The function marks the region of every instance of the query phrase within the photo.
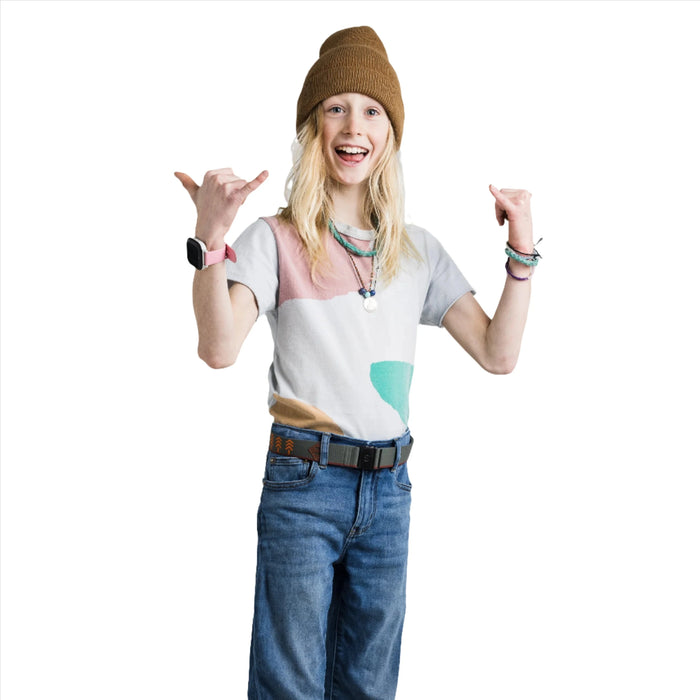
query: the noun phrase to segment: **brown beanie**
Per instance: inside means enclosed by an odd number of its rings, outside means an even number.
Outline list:
[[[307,75],[298,101],[296,126],[297,132],[317,104],[334,95],[350,92],[364,94],[380,102],[385,109],[392,124],[398,148],[401,142],[404,118],[404,110],[398,78],[388,59],[384,46],[374,30],[367,26],[362,26],[341,30],[331,35],[321,46],[318,59]]]

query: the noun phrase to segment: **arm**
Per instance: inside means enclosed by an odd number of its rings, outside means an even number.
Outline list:
[[[251,290],[241,284],[234,284],[229,291],[224,263],[217,263],[195,273],[193,288],[193,302],[199,337],[198,354],[212,368],[224,368],[234,363],[241,347],[258,315],[257,303]],[[267,177],[267,171],[263,171],[254,180],[247,182],[235,176],[230,169],[209,171],[205,176],[201,188],[185,173],[175,173],[194,201],[198,214],[195,236],[204,242],[210,251],[224,247],[224,237],[231,225],[239,208],[250,193],[256,189]]]
[[[526,321],[530,298],[531,280],[521,281],[508,275],[500,301],[492,319],[488,317],[471,293],[462,297],[447,311],[442,323],[459,344],[487,371],[498,374],[510,373],[516,365]],[[515,249],[528,253],[534,250],[530,209],[530,193],[523,190],[499,190],[491,185],[491,191],[496,200],[496,217],[501,227],[507,219],[509,223],[509,242]],[[517,277],[531,276],[532,268],[509,259],[511,272]]]
[[[216,264],[195,273],[193,285],[193,302],[199,337],[198,348],[198,355],[209,366],[216,369],[228,367],[234,363],[244,341],[258,316],[258,307],[254,296],[250,289],[242,284],[235,283],[229,288],[224,264]]]

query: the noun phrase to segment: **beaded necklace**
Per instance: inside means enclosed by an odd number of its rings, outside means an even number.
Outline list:
[[[352,265],[356,277],[360,286],[358,293],[363,299],[363,306],[366,311],[372,313],[377,309],[376,292],[376,271],[375,262],[377,250],[364,251],[354,246],[339,235],[332,222],[329,220],[329,227],[334,237],[344,248]],[[353,258],[353,254],[364,257],[371,257],[371,271],[369,283],[366,286],[362,279],[358,268]]]
[[[346,251],[351,262],[357,279],[360,285],[358,292],[363,298],[363,306],[367,312],[374,312],[377,307],[377,302],[375,296],[376,292],[375,257],[371,257],[371,274],[369,283],[366,287],[361,278],[359,271],[350,251]]]
[[[337,231],[332,221],[329,220],[329,228],[333,236],[345,249],[361,257],[375,257],[377,254],[377,250],[366,251],[358,248],[342,237]]]

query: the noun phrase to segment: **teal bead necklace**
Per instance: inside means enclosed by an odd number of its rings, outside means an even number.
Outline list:
[[[371,250],[367,251],[359,249],[341,236],[337,231],[332,221],[329,220],[329,227],[332,234],[337,241],[347,250],[361,257],[375,257],[377,254],[377,250]]]
[[[371,313],[375,311],[377,307],[376,294],[376,277],[375,262],[377,253],[376,249],[368,251],[361,250],[347,241],[342,237],[338,233],[332,221],[329,221],[329,227],[331,232],[334,237],[344,248],[352,265],[354,272],[360,286],[358,293],[363,299],[363,306],[366,311]],[[369,284],[365,286],[353,257],[353,254],[363,257],[371,257],[371,272]]]

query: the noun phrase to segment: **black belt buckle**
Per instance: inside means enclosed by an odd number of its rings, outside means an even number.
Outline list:
[[[361,446],[359,449],[358,464],[358,468],[362,470],[374,470],[378,469],[378,465],[377,465],[379,454],[378,448],[371,446]]]

